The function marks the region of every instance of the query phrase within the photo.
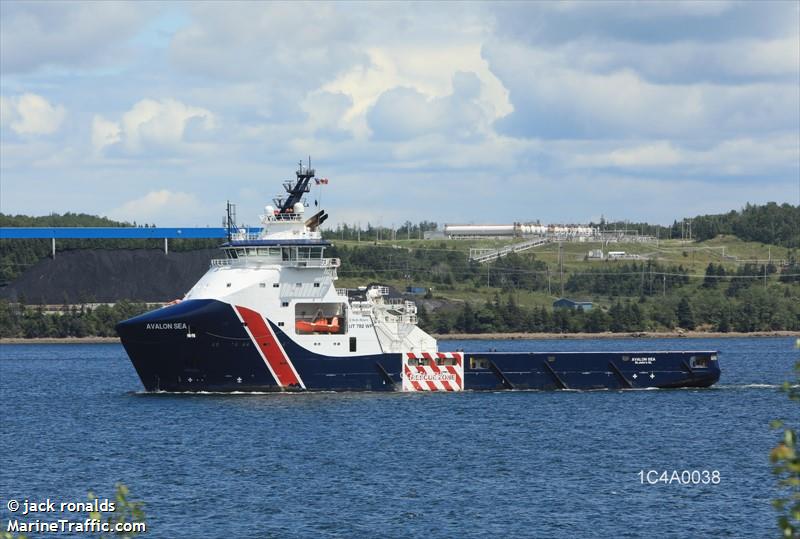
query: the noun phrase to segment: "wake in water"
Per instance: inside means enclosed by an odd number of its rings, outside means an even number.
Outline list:
[[[777,389],[775,390],[784,388],[783,384],[773,384],[753,383],[748,384],[722,384],[716,385],[709,389]],[[800,385],[790,385],[789,387],[793,389],[800,388]]]

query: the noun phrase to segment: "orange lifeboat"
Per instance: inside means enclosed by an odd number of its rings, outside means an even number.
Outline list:
[[[339,333],[341,328],[338,315],[330,318],[319,318],[313,321],[297,320],[296,323],[296,331],[299,333]]]

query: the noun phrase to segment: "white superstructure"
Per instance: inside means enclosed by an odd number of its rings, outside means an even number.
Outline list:
[[[381,286],[358,290],[337,289],[335,285],[340,259],[325,257],[325,249],[332,245],[321,237],[319,225],[326,215],[321,211],[307,219],[302,202],[294,202],[288,211],[280,211],[269,205],[261,218],[262,228],[259,234],[249,235],[242,229],[232,229],[229,242],[223,246],[226,258],[211,261],[211,267],[186,295],[185,300],[212,299],[247,308],[260,313],[299,345],[312,352],[335,357],[371,354],[437,352],[437,341],[417,326],[416,307],[413,302],[389,297],[389,289]],[[313,170],[301,168],[297,176],[313,175]]]

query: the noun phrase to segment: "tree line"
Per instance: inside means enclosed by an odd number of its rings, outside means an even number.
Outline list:
[[[748,204],[740,211],[732,211],[725,214],[703,215],[693,218],[691,225],[693,239],[701,241],[713,238],[720,234],[734,235],[744,240],[777,245],[789,248],[800,248],[800,206],[796,206],[785,203],[780,205],[771,202],[764,205],[756,205]],[[679,226],[677,222],[674,226]]]
[[[143,313],[155,307],[142,303],[138,303],[122,300],[112,305],[100,305],[93,308],[88,306],[65,306],[61,313],[46,313],[43,306],[27,306],[23,304],[11,304],[5,300],[0,300],[0,338],[56,338],[97,336],[104,337],[116,337],[115,325],[119,322]]]
[[[795,298],[782,294],[778,285],[767,288],[751,287],[732,299],[719,290],[705,290],[693,295],[677,295],[655,298],[641,297],[637,300],[615,300],[606,311],[598,306],[586,311],[579,309],[520,306],[511,292],[502,296],[498,293],[493,300],[480,305],[468,302],[451,309],[441,309],[429,314],[422,304],[418,308],[419,326],[427,331],[440,334],[457,333],[473,334],[522,332],[541,333],[578,333],[661,331],[673,329],[747,332],[783,330],[800,331],[800,305]]]

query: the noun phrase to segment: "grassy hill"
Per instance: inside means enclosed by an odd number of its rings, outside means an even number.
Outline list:
[[[520,239],[430,240],[415,239],[377,240],[393,236],[391,231],[370,228],[359,233],[347,227],[325,233],[335,246],[327,254],[342,259],[337,286],[351,288],[378,281],[403,291],[408,286],[430,288],[429,299],[418,298],[421,327],[435,332],[574,331],[634,331],[679,328],[725,331],[800,330],[800,268],[798,264],[796,231],[791,227],[800,209],[787,205],[779,206],[772,204],[717,216],[700,216],[704,238],[711,230],[735,229],[748,238],[769,237],[778,243],[745,240],[731,234],[721,234],[698,241],[666,240],[648,243],[618,243],[578,242],[551,243],[484,264],[469,261],[470,249],[497,249]],[[144,294],[159,266],[146,257],[131,256],[124,270],[126,287],[119,287],[119,271],[89,272],[81,268],[81,262],[92,268],[102,261],[108,265],[117,259],[109,249],[145,249],[154,245],[142,240],[77,240],[60,246],[60,250],[74,255],[45,263],[50,249],[46,240],[0,240],[0,277],[11,283],[6,290],[19,291],[34,304],[44,282],[76,292],[69,283],[83,283],[84,289],[75,297],[145,301],[172,300],[176,290],[188,290],[206,263],[191,271],[169,272],[169,297],[159,298]],[[595,303],[591,313],[552,309],[553,301],[561,296]],[[639,256],[634,260],[596,260],[587,258],[589,251],[599,249]],[[6,303],[0,311],[0,319],[15,319],[16,333],[28,334],[23,312],[12,313]],[[197,251],[214,246],[218,242],[174,241],[170,251]],[[53,223],[87,226],[113,223],[70,214]],[[408,233],[398,232],[396,238],[415,238],[436,227],[434,223],[406,224]],[[30,218],[1,216],[4,226],[28,226]],[[52,267],[60,279],[52,279],[47,268]],[[54,303],[67,296],[61,291]],[[214,256],[209,250],[199,258]],[[119,298],[109,296],[117,289]]]

